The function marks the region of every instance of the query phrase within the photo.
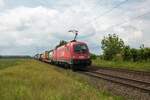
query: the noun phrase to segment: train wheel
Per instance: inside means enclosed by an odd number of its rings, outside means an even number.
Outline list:
[[[72,71],[76,71],[78,69],[74,66],[76,65],[70,65],[70,69],[71,67]]]
[[[64,63],[64,67],[65,69],[69,69],[69,65],[66,63]]]

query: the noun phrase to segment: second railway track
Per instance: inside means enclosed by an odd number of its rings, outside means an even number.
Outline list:
[[[115,83],[116,83],[130,87],[138,89],[141,91],[145,92],[150,94],[150,83],[148,82],[147,82],[140,80],[130,78],[119,76],[117,76],[106,73],[98,71],[87,71],[82,73],[84,73],[84,74],[94,77],[109,81]]]

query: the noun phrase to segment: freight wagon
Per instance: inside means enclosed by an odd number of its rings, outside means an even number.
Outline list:
[[[41,61],[47,62],[48,63],[52,63],[52,54],[53,50],[49,50],[51,51],[46,51],[41,54]]]
[[[40,60],[41,56],[41,54],[36,54],[34,57],[34,59]]]

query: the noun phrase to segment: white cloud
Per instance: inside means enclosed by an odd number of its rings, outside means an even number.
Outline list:
[[[81,36],[85,36],[89,34],[90,34],[92,27],[88,27],[91,25],[84,25],[84,23],[88,23],[83,19],[87,19],[87,17],[83,15],[81,15],[77,13],[72,12],[73,10],[75,8],[72,8],[72,10],[67,10],[64,12],[60,12],[56,10],[48,8],[42,7],[42,6],[34,8],[24,7],[21,6],[10,10],[10,9],[7,10],[1,14],[0,19],[0,35],[1,35],[0,39],[1,41],[0,46],[7,47],[19,46],[22,47],[24,46],[34,48],[34,46],[46,47],[50,46],[54,41],[54,43],[59,42],[59,39],[68,39],[68,40],[73,38],[73,34],[71,34],[67,33],[68,30],[73,28],[77,29],[81,29],[81,33],[82,32]],[[54,44],[50,47],[53,47],[57,44]],[[82,20],[81,18],[82,16]]]
[[[58,3],[59,7],[54,7],[57,9],[39,6],[32,8],[33,7],[20,6],[10,9],[6,9],[1,13],[0,18],[0,47],[1,48],[0,54],[6,53],[7,54],[12,54],[14,51],[14,54],[20,54],[27,53],[32,54],[38,51],[39,52],[44,50],[53,48],[60,39],[65,39],[70,40],[73,38],[73,34],[66,32],[71,29],[75,29],[79,30],[80,34],[79,35],[79,39],[85,41],[89,44],[90,49],[94,52],[99,53],[100,46],[100,42],[103,37],[110,33],[116,33],[128,43],[134,46],[136,42],[132,41],[139,41],[138,44],[142,42],[149,46],[147,40],[149,29],[149,23],[150,23],[149,19],[141,18],[134,20],[131,19],[136,16],[144,13],[148,11],[149,6],[148,5],[149,1],[127,4],[119,8],[114,10],[114,11],[103,16],[99,16],[113,6],[110,1],[108,6],[101,4],[99,6],[98,0],[80,0],[82,1],[67,2],[61,1]],[[0,0],[0,7],[2,3],[2,0]],[[124,23],[121,25],[115,25],[120,23]],[[136,9],[140,9],[139,11],[135,11]],[[39,50],[36,51],[37,47]],[[66,4],[68,6],[63,6]],[[96,17],[94,21],[93,19]]]
[[[0,9],[2,6],[3,8],[5,4],[4,1],[4,0],[0,0]]]
[[[16,9],[9,10],[1,15],[0,18],[0,35],[1,35],[0,39],[1,41],[0,46],[9,46],[13,48],[14,45],[15,46],[27,46],[40,45],[44,45],[45,47],[45,44],[41,44],[48,40],[51,28],[50,29],[49,22],[52,20],[50,19],[54,19],[54,18],[57,13],[57,11],[40,7],[34,8],[20,7],[18,8],[14,8]],[[13,45],[12,47],[11,45],[13,44]]]

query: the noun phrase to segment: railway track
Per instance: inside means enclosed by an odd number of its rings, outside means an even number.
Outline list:
[[[97,78],[98,78],[109,81],[115,83],[116,83],[130,87],[138,89],[144,92],[149,93],[150,96],[150,82],[145,81],[132,78],[120,76],[115,75],[111,75],[111,74],[99,71],[97,69],[101,69],[100,68],[96,68],[96,70],[95,69],[93,70],[94,69],[89,69],[85,71],[80,72],[83,74],[87,74],[85,75],[91,76]],[[129,70],[118,69],[104,68],[105,69],[114,71],[114,70],[116,71],[117,70],[121,72],[128,72],[134,74],[132,73],[136,74],[149,75],[150,75],[150,73],[146,72],[148,73],[145,73],[141,71],[129,71],[131,70],[127,71]]]
[[[130,78],[118,76],[112,75],[111,74],[98,71],[85,71],[87,72],[82,72],[85,74],[89,76],[95,77],[98,78],[109,81],[115,83],[123,85],[130,87],[135,88],[139,90],[150,94],[150,82],[147,82],[140,80]]]
[[[109,70],[122,72],[131,73],[142,75],[145,75],[150,76],[150,72],[144,71],[131,70],[127,69],[115,68],[108,67],[104,67],[100,66],[101,67],[93,65],[87,70],[96,70],[100,69]]]

